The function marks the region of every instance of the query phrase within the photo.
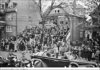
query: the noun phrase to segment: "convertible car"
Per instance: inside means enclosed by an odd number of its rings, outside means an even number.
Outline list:
[[[36,55],[32,55],[31,58],[33,61],[34,67],[97,67],[97,64],[95,62],[83,60],[78,60],[80,59],[75,60],[71,60],[67,58],[65,59],[54,58],[53,56],[53,58],[51,57],[44,56],[47,55],[43,52],[39,52],[41,53],[37,53]]]

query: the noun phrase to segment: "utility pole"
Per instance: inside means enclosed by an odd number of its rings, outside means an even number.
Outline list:
[[[42,12],[42,7],[41,0],[39,0],[40,12],[41,14]]]
[[[71,16],[71,24],[70,28],[72,29],[70,29],[71,35],[71,43],[73,40],[73,33],[74,35],[73,30],[74,22],[74,18],[75,17]],[[73,14],[76,15],[76,10],[75,12],[76,8],[76,0],[74,0],[73,3],[72,7],[73,5]]]
[[[17,24],[18,26],[17,21],[17,9],[15,10],[16,14],[16,37],[17,35]]]
[[[76,15],[76,0],[74,0],[73,3],[73,14]]]

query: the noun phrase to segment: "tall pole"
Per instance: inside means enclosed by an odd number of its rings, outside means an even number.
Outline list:
[[[70,28],[71,34],[71,43],[73,40],[73,34],[74,34],[73,32],[74,28],[73,30],[74,26],[73,28],[74,24],[74,19],[75,19],[72,15],[71,18],[71,30]],[[76,7],[76,0],[74,0],[73,3],[73,14],[76,15],[76,11],[75,13]]]
[[[41,14],[42,12],[42,7],[41,0],[39,0],[40,12]]]
[[[73,14],[76,15],[76,0],[74,0],[73,3]]]
[[[16,12],[16,37],[17,35],[17,10]]]

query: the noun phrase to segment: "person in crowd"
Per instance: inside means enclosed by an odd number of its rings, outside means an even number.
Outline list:
[[[1,50],[4,51],[5,49],[5,40],[3,38],[1,41]]]
[[[22,39],[19,44],[19,50],[21,51],[25,51],[25,43]]]
[[[9,49],[10,51],[14,51],[14,43],[11,39],[9,42]]]
[[[9,40],[7,38],[5,41],[5,46],[7,52],[9,49]]]
[[[97,63],[100,63],[100,48],[97,48],[96,51],[95,58]]]

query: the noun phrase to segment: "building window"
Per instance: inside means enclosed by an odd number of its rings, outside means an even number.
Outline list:
[[[58,10],[58,14],[60,11],[61,10]]]
[[[0,4],[0,9],[2,9],[2,4]]]
[[[55,13],[60,13],[60,10],[55,10]]]
[[[7,16],[8,21],[13,21],[13,14],[11,14]]]
[[[5,4],[0,4],[0,9],[5,9]]]
[[[55,12],[56,14],[56,9]]]
[[[12,26],[6,26],[6,32],[12,32]]]

